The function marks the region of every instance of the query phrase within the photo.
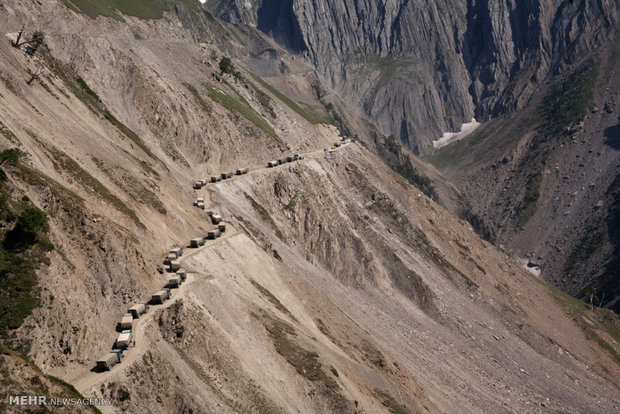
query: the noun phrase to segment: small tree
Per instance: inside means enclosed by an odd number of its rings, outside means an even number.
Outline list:
[[[6,164],[9,165],[17,165],[22,154],[21,150],[17,148],[12,148],[5,150],[0,153],[0,165]]]
[[[31,85],[34,80],[39,78],[39,75],[41,71],[41,67],[40,67],[34,72],[29,71],[29,72],[31,76],[29,79],[26,83],[29,85]]]
[[[30,41],[26,51],[31,56],[35,54],[39,48],[43,43],[45,38],[43,33],[39,31],[35,31]]]
[[[235,73],[235,69],[233,64],[230,58],[226,57],[222,57],[219,63],[219,66],[221,74],[223,75],[224,73],[233,74]]]
[[[41,210],[35,207],[29,207],[24,210],[18,219],[17,226],[20,226],[24,232],[34,233],[43,232],[47,232],[49,228],[47,215]]]
[[[25,52],[30,55],[34,55],[38,49],[43,43],[45,39],[43,32],[39,31],[33,32],[32,37],[28,40],[23,41],[21,40],[23,36],[24,30],[23,26],[18,34],[17,39],[13,42],[11,42],[12,46],[16,48],[20,48],[24,45],[29,45]]]
[[[48,217],[43,211],[35,207],[27,207],[18,218],[14,228],[6,234],[4,242],[4,247],[9,250],[13,250],[24,249],[36,243],[40,238],[41,234],[45,234],[49,230]]]

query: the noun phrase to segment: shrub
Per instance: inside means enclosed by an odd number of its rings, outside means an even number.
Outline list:
[[[22,249],[30,246],[37,242],[41,233],[47,232],[49,228],[47,215],[42,211],[35,207],[27,207],[18,218],[16,223],[13,229],[7,233],[4,242],[4,247],[10,250]]]
[[[227,73],[233,75],[235,74],[235,69],[233,64],[230,58],[226,57],[222,57],[220,61],[219,62],[219,67],[222,74]]]
[[[0,153],[0,165],[6,164],[11,165],[17,165],[21,157],[22,153],[18,148],[12,148],[5,150]]]

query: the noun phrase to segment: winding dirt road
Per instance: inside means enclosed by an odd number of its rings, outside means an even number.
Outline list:
[[[122,363],[115,365],[110,371],[99,372],[89,369],[80,370],[74,377],[67,378],[69,382],[74,385],[77,390],[84,395],[89,395],[91,391],[104,382],[108,382],[125,371],[147,351],[153,347],[147,333],[147,329],[155,329],[154,311],[158,309],[165,309],[173,305],[178,298],[184,298],[190,285],[199,279],[200,275],[188,272],[186,281],[178,288],[171,290],[171,298],[161,305],[152,305],[150,311],[135,321],[133,329],[133,345],[125,351]],[[198,248],[184,248],[184,253],[179,260],[182,264],[188,258],[227,239],[239,234],[237,229],[227,222],[227,229],[220,238],[206,241],[205,245]],[[210,183],[202,189],[206,189],[214,185],[242,178],[251,174],[279,169],[292,163],[286,163],[275,167],[262,167],[251,169],[248,174],[236,175],[229,179],[215,183]],[[328,155],[331,153],[322,149],[300,155],[306,158],[312,158],[322,155]],[[207,208],[213,208],[214,204],[208,196],[208,191],[205,191],[205,197],[208,202]],[[354,144],[350,142],[334,149],[338,150]]]

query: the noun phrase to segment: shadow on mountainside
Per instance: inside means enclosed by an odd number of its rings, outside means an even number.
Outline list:
[[[612,127],[609,127],[604,130],[604,135],[606,139],[605,144],[611,147],[616,150],[620,150],[620,123]]]

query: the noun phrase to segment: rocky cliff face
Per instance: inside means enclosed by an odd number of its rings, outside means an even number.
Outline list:
[[[221,17],[252,25],[269,34],[282,44],[306,56],[314,66],[344,98],[358,106],[386,135],[395,134],[416,153],[428,153],[432,150],[431,140],[440,137],[445,131],[458,131],[462,123],[469,122],[473,116],[481,120],[524,106],[537,86],[552,72],[608,41],[618,21],[619,5],[613,1],[506,1],[498,2],[483,0],[430,2],[417,0],[395,0],[384,2],[350,0],[341,2],[296,0],[292,2],[238,1],[222,1],[216,9]],[[268,14],[272,15],[271,19],[260,18]]]

